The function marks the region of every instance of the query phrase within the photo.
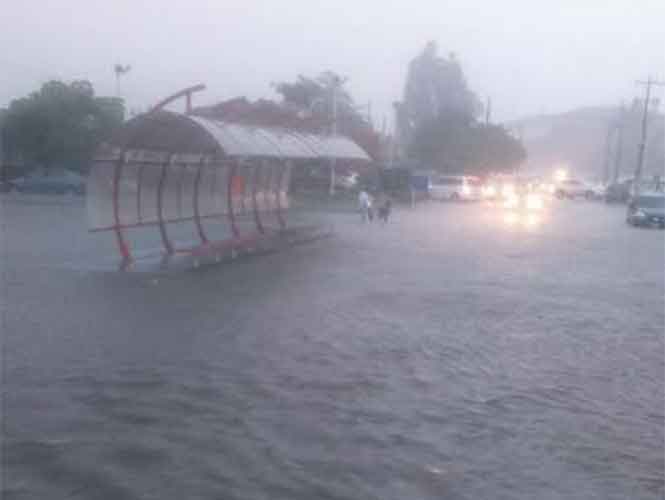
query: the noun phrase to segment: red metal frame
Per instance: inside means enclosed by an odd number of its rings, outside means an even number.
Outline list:
[[[166,223],[163,217],[163,190],[166,182],[167,174],[171,162],[170,160],[162,166],[162,171],[158,185],[157,200],[157,210],[159,230],[163,246],[167,254],[174,254],[174,248],[168,236],[166,228]]]
[[[257,195],[257,190],[258,182],[261,177],[261,172],[263,168],[262,162],[258,162],[253,166],[252,199],[252,206],[254,219],[256,227],[259,232],[263,234],[265,231],[259,212],[256,195]]]
[[[181,167],[178,173],[177,181],[176,186],[176,193],[177,193],[176,197],[178,218],[182,220],[183,214],[183,209],[182,211],[183,206],[182,199],[182,181],[185,174],[185,169],[187,168],[187,164],[179,166]]]
[[[277,189],[277,193],[276,214],[278,221],[282,230],[286,229],[286,221],[283,214],[282,199],[282,185],[284,178],[285,173],[287,173],[291,168],[289,163],[280,165],[278,182]]]
[[[232,162],[229,169],[228,173],[227,184],[227,204],[228,212],[227,216],[233,236],[237,238],[240,234],[237,226],[235,215],[234,205],[232,195],[233,197],[232,187],[234,178],[237,170],[238,164],[237,162]]]
[[[227,216],[232,234],[231,240],[210,241],[205,231],[202,221],[207,218],[217,218],[224,213],[218,213],[202,215],[200,209],[200,192],[204,168],[209,164],[204,157],[198,166],[194,182],[193,217],[182,217],[182,178],[185,171],[169,172],[176,163],[173,153],[162,166],[157,189],[157,221],[143,221],[142,212],[142,194],[146,164],[138,165],[137,182],[137,223],[125,224],[120,223],[120,191],[122,178],[127,162],[125,151],[114,164],[113,191],[113,202],[114,224],[108,227],[91,229],[92,232],[111,230],[115,232],[118,248],[124,261],[132,261],[132,256],[124,230],[139,227],[158,226],[163,247],[167,255],[186,253],[193,254],[218,251],[225,248],[230,248],[234,250],[251,249],[266,232],[257,197],[259,188],[266,188],[274,192],[277,198],[274,209],[281,231],[286,229],[282,203],[282,188],[292,164],[288,161],[277,165],[269,165],[264,162],[253,165],[253,171],[243,172],[242,192],[234,194],[233,190],[237,188],[237,178],[242,167],[240,161],[234,161],[221,165],[227,169]],[[202,244],[192,249],[176,249],[167,231],[167,224],[193,220]],[[254,221],[258,231],[242,234],[237,224],[236,200],[239,195],[242,201],[249,197],[247,181],[252,178],[251,198]],[[164,192],[172,174],[178,175],[177,196],[179,217],[168,219],[164,218]],[[269,167],[270,177],[268,186],[261,186],[263,170]],[[214,168],[215,178],[212,195],[217,192],[219,172]]]
[[[157,111],[163,108],[172,102],[182,97],[186,97],[186,112],[188,115],[191,111],[191,96],[193,93],[205,90],[205,85],[199,84],[194,86],[186,88],[164,99],[152,108],[149,112],[150,113]]]
[[[120,157],[114,168],[113,188],[113,192],[112,196],[113,200],[114,226],[114,230],[119,251],[124,261],[128,261],[131,260],[131,253],[122,231],[119,214],[119,195],[120,181],[122,173],[122,168],[126,162],[125,153],[123,152]]]
[[[218,181],[219,177],[218,172],[219,169],[215,166],[213,164],[212,171],[214,174],[214,178],[212,184],[211,182],[210,190],[211,188],[210,195],[211,199],[215,199],[217,193],[218,187]],[[223,213],[223,212],[219,214],[220,215],[224,214]],[[217,207],[216,203],[214,207]],[[215,217],[218,215],[214,215]]]
[[[146,200],[144,190],[148,189],[145,169],[149,166],[139,160],[130,164],[136,168],[136,221],[126,225],[121,222],[121,190],[130,159],[125,149],[114,164],[112,195],[113,211],[113,225],[103,228],[96,228],[91,231],[113,230],[119,252],[124,261],[132,261],[132,256],[125,229],[158,225],[163,248],[166,254],[216,252],[227,247],[236,250],[256,248],[256,244],[268,231],[272,231],[273,218],[261,212],[272,211],[281,231],[287,227],[284,211],[283,185],[291,169],[291,162],[283,158],[276,164],[263,159],[250,164],[253,171],[243,167],[242,158],[214,165],[214,179],[211,183],[211,199],[215,199],[220,189],[224,189],[223,180],[219,180],[219,170],[223,168],[227,176],[226,190],[227,200],[227,214],[215,204],[215,209],[202,215],[201,198],[202,180],[210,159],[202,156],[199,164],[192,164],[191,168],[197,168],[192,187],[188,176],[186,185],[193,188],[193,217],[185,216],[183,203],[189,203],[189,197],[185,201],[183,181],[185,175],[190,175],[190,165],[177,163],[177,154],[171,154],[161,166],[157,163],[154,168],[161,168],[157,189],[157,220],[150,219],[146,221],[143,216],[143,204]],[[192,248],[176,249],[166,226],[170,223],[193,221],[202,245]],[[210,241],[203,220],[209,217],[218,218],[226,214],[232,237],[222,241]],[[187,115],[192,111],[192,94],[205,89],[205,85],[196,85],[180,91],[161,101],[149,111],[155,112],[184,97]],[[247,232],[238,225],[238,215],[249,215],[250,203],[256,231]],[[175,195],[177,213],[170,219],[165,219],[165,196]],[[259,203],[259,194],[264,196],[263,203]],[[169,188],[174,181],[175,194]],[[267,133],[266,139],[271,140]]]
[[[88,231],[92,233],[114,230],[117,227],[121,229],[128,229],[154,226],[159,225],[159,221],[152,222],[145,222],[128,224],[110,225],[112,226],[93,228]],[[170,224],[184,222],[189,222],[194,220],[194,217],[183,217],[185,218],[169,219],[163,219],[163,224]],[[200,215],[201,220],[212,218],[218,218],[221,214],[211,214],[209,215]]]
[[[245,175],[245,168],[242,167],[238,161],[238,167],[237,172],[239,172],[238,176],[242,178],[242,187],[243,189],[242,194],[240,197],[240,211],[243,215],[247,214],[249,210],[247,209],[246,202],[246,198],[247,186],[249,177]]]
[[[142,178],[145,165],[141,164],[138,171],[137,178],[137,220],[142,223],[142,211],[141,207],[142,203]]]
[[[206,164],[204,159],[202,159],[198,167],[194,185],[193,203],[194,219],[195,224],[200,238],[203,244],[208,244],[209,241],[202,225],[199,206],[199,196],[201,176],[202,171]]]

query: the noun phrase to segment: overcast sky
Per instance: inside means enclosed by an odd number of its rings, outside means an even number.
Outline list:
[[[48,79],[90,79],[99,94],[114,94],[113,63],[132,64],[132,71],[122,79],[122,93],[131,107],[142,109],[174,91],[194,83],[205,82],[209,90],[196,97],[196,103],[206,104],[241,95],[253,98],[273,96],[270,82],[292,79],[298,74],[314,75],[328,68],[348,77],[351,92],[359,103],[371,101],[376,121],[390,113],[392,102],[401,97],[408,62],[431,39],[436,40],[442,53],[455,52],[461,61],[471,88],[483,98],[492,95],[494,119],[505,120],[541,112],[559,112],[586,105],[615,104],[622,99],[629,100],[641,91],[633,82],[651,73],[665,80],[665,0],[432,0],[428,1],[318,0],[180,0],[1,0],[0,5],[0,107],[33,90]]]

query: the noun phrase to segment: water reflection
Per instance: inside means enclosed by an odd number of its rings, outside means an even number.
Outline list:
[[[522,226],[528,228],[536,228],[540,226],[542,222],[542,219],[540,215],[535,213],[527,213],[511,212],[513,211],[504,213],[503,220],[504,224],[510,227],[518,226]]]

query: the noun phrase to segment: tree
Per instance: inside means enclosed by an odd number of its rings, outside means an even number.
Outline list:
[[[463,165],[467,164],[471,148],[472,139],[470,133],[472,123],[469,117],[461,112],[450,112],[439,114],[430,118],[424,119],[419,123],[412,136],[412,140],[408,150],[409,154],[423,164],[442,171],[455,172],[463,169]]]
[[[12,101],[8,110],[6,120],[6,138],[10,148],[21,156],[28,165],[42,167],[47,171],[54,167],[64,167],[76,169],[85,169],[94,151],[102,139],[122,123],[124,114],[122,101],[114,98],[96,98],[92,84],[87,81],[75,81],[68,84],[58,81],[51,81],[44,84],[39,91],[33,93],[26,97]]]
[[[503,126],[490,124],[478,124],[471,129],[471,152],[466,171],[481,176],[498,172],[512,172],[526,159],[526,151],[521,141],[512,136]]]
[[[349,136],[355,141],[374,159],[379,159],[381,147],[379,136],[359,110],[348,90],[344,86],[346,79],[331,71],[326,71],[313,78],[299,75],[295,82],[281,82],[272,85],[281,97],[281,103],[284,107],[294,109],[301,118],[307,122],[310,128],[320,133],[327,133],[331,131],[334,113],[332,101],[336,101],[336,128],[338,133]]]
[[[299,75],[295,82],[281,82],[272,85],[280,96],[284,106],[296,109],[303,118],[312,119],[317,122],[322,131],[330,131],[334,114],[333,102],[336,102],[337,127],[340,132],[349,134],[352,129],[359,127],[369,127],[368,123],[359,111],[351,95],[345,88],[346,79],[331,71],[326,71],[313,78]]]
[[[399,137],[408,155],[424,166],[449,173],[462,173],[481,175],[494,171],[506,171],[514,168],[527,156],[521,143],[500,126],[478,123],[476,118],[481,108],[480,102],[468,86],[459,62],[453,53],[447,58],[439,56],[435,42],[429,42],[423,51],[410,63],[402,102],[396,104]]]
[[[455,55],[451,53],[447,58],[439,56],[436,42],[430,41],[419,55],[410,62],[404,91],[403,100],[400,104],[399,127],[403,139],[409,149],[415,133],[428,123],[435,121],[442,115],[450,115],[456,117],[465,122],[471,122],[480,108],[479,101],[473,92],[469,89],[460,64]]]

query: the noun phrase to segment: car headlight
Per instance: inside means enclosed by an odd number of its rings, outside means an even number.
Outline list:
[[[502,188],[502,195],[506,197],[508,197],[515,194],[515,186],[511,184],[504,184]]]
[[[541,197],[535,194],[529,194],[527,197],[526,203],[527,209],[532,210],[541,210],[543,207],[543,201]]]
[[[506,196],[505,200],[504,201],[504,207],[509,209],[517,207],[519,203],[519,199],[518,196],[517,196],[513,194],[513,195]]]
[[[484,196],[488,197],[492,197],[496,195],[496,188],[492,185],[488,185],[483,188],[483,192]]]
[[[468,186],[466,185],[462,187],[462,194],[467,196],[471,194],[471,188]]]
[[[635,217],[642,218],[646,217],[646,213],[641,210],[637,210],[634,214]]]

